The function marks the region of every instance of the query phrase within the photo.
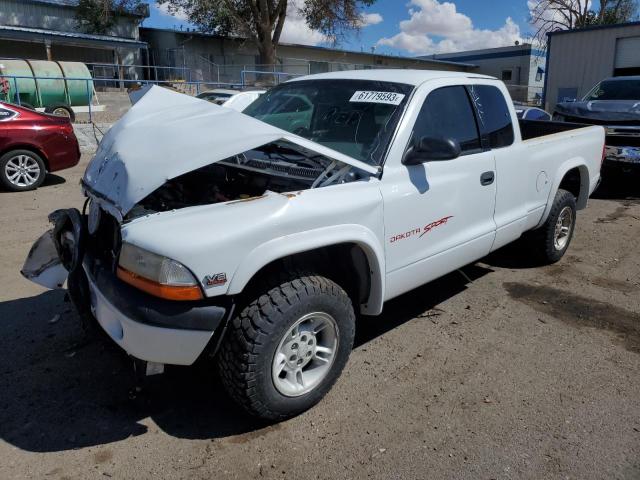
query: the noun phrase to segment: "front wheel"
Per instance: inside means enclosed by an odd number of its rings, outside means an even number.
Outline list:
[[[576,200],[573,194],[563,189],[559,189],[556,194],[548,217],[542,227],[532,233],[533,247],[540,258],[545,263],[550,264],[559,261],[564,255],[567,250],[572,239],[575,227],[576,215]]]
[[[28,150],[15,150],[6,153],[0,159],[0,183],[7,189],[11,191],[23,191],[36,189],[44,182],[46,174],[45,164],[40,156],[33,152]]]
[[[331,388],[344,368],[352,348],[355,328],[355,316],[350,298],[342,288],[328,278],[312,275],[301,275],[290,279],[266,290],[247,305],[231,322],[221,347],[218,365],[223,385],[229,394],[252,415],[271,420],[282,420],[298,414],[318,403]]]

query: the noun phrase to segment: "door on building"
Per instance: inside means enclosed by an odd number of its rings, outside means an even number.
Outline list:
[[[640,36],[617,39],[616,48],[614,72],[614,76],[621,76],[640,75]]]

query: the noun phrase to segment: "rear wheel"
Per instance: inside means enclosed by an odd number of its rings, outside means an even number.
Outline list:
[[[538,256],[543,262],[548,264],[557,262],[562,258],[567,250],[572,239],[575,227],[576,213],[576,201],[573,194],[563,189],[559,189],[556,195],[549,215],[543,226],[532,233],[531,238],[534,248]]]
[[[220,376],[227,392],[252,415],[271,420],[282,420],[305,411],[320,401],[336,381],[347,362],[353,343],[355,324],[355,316],[350,299],[342,288],[327,278],[313,275],[293,276],[273,287],[265,289],[246,305],[231,323],[220,350],[219,363]]]
[[[25,150],[15,150],[7,153],[0,157],[0,182],[6,188],[12,191],[23,191],[36,189],[43,183],[46,175],[46,171],[44,163],[40,156],[31,151]]]
[[[60,103],[62,104],[55,104],[45,107],[45,113],[53,114],[53,115],[66,117],[70,119],[71,123],[75,121],[75,114],[73,110],[69,105]]]

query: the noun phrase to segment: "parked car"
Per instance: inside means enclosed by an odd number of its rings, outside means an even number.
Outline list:
[[[549,113],[544,110],[540,108],[514,102],[514,105],[517,117],[520,119],[528,120],[549,121],[553,118]]]
[[[248,90],[242,91],[222,89],[217,89],[200,93],[197,97],[228,108],[231,108],[237,111],[242,111],[249,105],[265,92],[265,90]]]
[[[608,78],[599,83],[580,101],[564,102],[557,105],[554,112],[553,120],[594,125],[603,125],[606,129],[606,155],[604,163],[605,168],[626,171],[640,171],[640,76]]]
[[[0,102],[0,184],[5,188],[12,191],[22,191],[35,189],[43,183],[47,173],[69,168],[78,164],[80,157],[79,145],[68,117],[40,113],[17,105]]]
[[[261,96],[245,114],[213,107],[196,99],[154,87],[106,134],[81,183],[89,202],[87,221],[76,209],[59,210],[50,215],[55,227],[35,243],[22,271],[24,276],[49,287],[62,286],[68,274],[69,294],[80,314],[95,319],[117,344],[156,373],[165,364],[191,365],[199,358],[214,358],[227,392],[251,414],[270,419],[284,419],[310,408],[328,392],[345,366],[353,344],[356,311],[364,315],[380,315],[386,301],[470,263],[530,232],[531,244],[522,255],[537,255],[545,263],[557,262],[566,252],[574,234],[577,210],[584,209],[599,180],[604,140],[603,128],[518,120],[505,84],[493,78],[469,73],[399,70],[362,70],[318,74],[281,84]],[[293,97],[304,98],[314,110],[304,131],[279,128],[281,107]]]

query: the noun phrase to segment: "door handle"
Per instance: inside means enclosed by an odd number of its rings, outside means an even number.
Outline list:
[[[480,177],[480,181],[481,185],[486,186],[491,185],[494,181],[495,177],[495,173],[492,171],[488,171],[483,173],[482,173]]]

